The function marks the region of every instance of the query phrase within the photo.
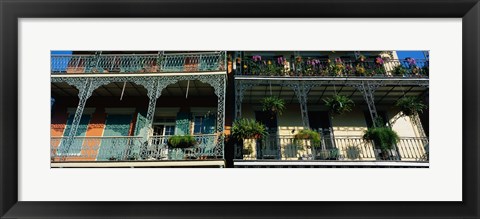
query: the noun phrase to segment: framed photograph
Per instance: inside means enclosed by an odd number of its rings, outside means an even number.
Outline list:
[[[479,218],[478,131],[478,52],[480,7],[477,1],[313,1],[289,2],[284,0],[249,2],[199,0],[195,1],[102,1],[33,1],[2,1],[1,76],[1,158],[0,217],[5,218],[53,217],[164,218],[194,217],[251,218],[274,217],[297,218],[434,218]]]

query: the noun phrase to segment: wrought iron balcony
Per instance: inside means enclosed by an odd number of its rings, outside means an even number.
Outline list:
[[[75,137],[68,146],[68,142],[67,137],[51,137],[51,158],[52,162],[74,161],[131,161],[154,160],[186,160],[209,159],[217,159],[223,157],[223,137],[218,134],[207,134],[205,135],[194,135],[196,142],[195,146],[187,148],[172,148],[167,145],[169,136],[152,136],[148,138],[132,136],[105,137]]]
[[[242,60],[235,60],[235,75],[242,75],[288,77],[378,77],[417,77],[428,78],[429,72],[429,62],[426,60],[413,59],[403,60],[383,59],[379,58],[372,60],[343,60],[338,58],[334,60],[311,57],[299,57],[287,59],[282,57],[266,57],[255,56]]]
[[[373,143],[364,141],[361,136],[337,136],[333,138],[322,138],[320,145],[314,146],[310,139],[295,139],[293,135],[270,135],[262,139],[256,140],[245,140],[243,145],[236,145],[235,154],[236,159],[253,160],[271,159],[278,160],[325,160],[348,161],[379,161],[386,160],[409,161],[428,161],[428,138],[412,137],[404,137],[399,140],[394,149],[383,151],[375,147]]]
[[[120,54],[116,55],[112,54],[98,55],[51,55],[51,74],[81,73],[170,73],[193,72],[202,72],[225,71],[225,52],[220,52],[183,53],[141,54]]]

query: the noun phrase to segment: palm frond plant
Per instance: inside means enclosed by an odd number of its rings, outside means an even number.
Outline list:
[[[266,135],[267,135],[266,127],[262,123],[258,122],[253,119],[242,118],[242,119],[235,120],[232,127],[232,136],[237,139],[239,140],[250,139],[259,139]]]
[[[302,140],[306,139],[310,139],[311,141],[311,146],[314,147],[320,147],[321,145],[321,138],[319,133],[313,130],[307,129],[302,129],[304,130],[300,130],[297,134],[295,134],[294,138],[297,144],[301,144]]]
[[[169,147],[176,148],[187,148],[195,146],[197,143],[196,139],[193,136],[189,135],[175,135],[170,137],[169,136],[167,144]]]
[[[264,112],[268,112],[271,116],[272,119],[277,114],[281,116],[286,107],[285,106],[285,102],[283,99],[273,96],[269,96],[271,97],[265,97],[262,101],[262,109]]]
[[[346,96],[340,95],[336,95],[331,98],[327,98],[323,99],[325,103],[326,106],[329,107],[329,110],[332,115],[339,115],[343,114],[347,112],[351,112],[352,111],[355,104],[354,104],[353,100],[352,100]]]
[[[412,116],[417,114],[423,112],[423,110],[427,108],[427,105],[423,104],[417,97],[413,96],[408,96],[410,97],[404,97],[398,100],[395,105],[400,108],[401,112],[406,116]]]

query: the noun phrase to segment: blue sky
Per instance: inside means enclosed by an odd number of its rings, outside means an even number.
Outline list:
[[[51,55],[61,55],[72,54],[72,51],[51,51]]]
[[[397,51],[398,58],[401,60],[406,59],[404,58],[410,57],[416,59],[425,59],[424,51]]]

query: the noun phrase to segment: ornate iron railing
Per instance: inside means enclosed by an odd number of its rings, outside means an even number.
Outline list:
[[[75,55],[51,55],[51,74],[78,73],[167,73],[190,72],[203,72],[222,71],[226,70],[225,53],[223,50],[218,52],[179,53],[140,54],[125,54]]]
[[[97,137],[75,137],[68,146],[67,137],[51,137],[51,159],[53,162],[74,161],[130,161],[153,160],[181,160],[223,158],[223,138],[218,134],[207,134],[205,135],[194,135],[196,142],[195,146],[188,148],[170,148],[167,143],[169,136],[154,136],[147,138],[133,136]]]
[[[270,135],[262,139],[254,140],[244,140],[243,144],[236,144],[235,155],[236,159],[254,160],[263,159],[288,160],[334,160],[345,161],[360,160],[369,161],[386,160],[409,161],[428,161],[428,138],[414,137],[402,137],[393,149],[383,151],[375,147],[373,143],[364,141],[361,136],[335,136],[333,139],[333,145],[329,144],[323,137],[319,145],[312,145],[312,141],[308,139],[297,139],[292,135]]]
[[[310,57],[299,57],[287,59],[282,57],[264,57],[254,56],[240,60],[235,60],[235,75],[242,75],[277,76],[315,77],[421,77],[426,78],[429,74],[429,64],[428,60],[414,59],[403,60],[385,59],[366,60],[362,61],[358,60],[346,60],[338,59],[334,60]]]

